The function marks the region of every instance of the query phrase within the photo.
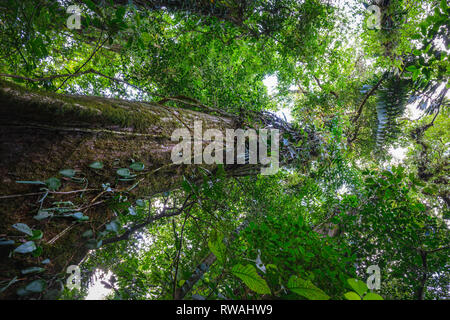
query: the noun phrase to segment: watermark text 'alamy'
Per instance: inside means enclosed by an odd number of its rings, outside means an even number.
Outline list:
[[[275,174],[279,168],[279,138],[280,134],[278,129],[259,129],[258,132],[253,129],[226,129],[224,138],[222,131],[215,129],[209,129],[203,132],[201,121],[195,121],[194,124],[193,140],[189,129],[183,128],[177,129],[172,133],[171,140],[174,142],[180,142],[172,148],[171,159],[175,164],[225,164],[230,165],[235,164],[261,164],[261,175],[268,175]],[[268,154],[268,137],[270,131],[270,157]],[[193,144],[194,155],[192,158],[192,140]],[[204,142],[209,144],[203,148]]]

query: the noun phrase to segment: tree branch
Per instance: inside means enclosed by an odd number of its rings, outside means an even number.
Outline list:
[[[354,123],[356,123],[361,115],[364,106],[368,100],[369,97],[376,91],[383,81],[385,77],[384,74],[377,83],[376,85],[372,87],[372,88],[365,96],[358,108],[357,113],[355,117],[352,121]]]
[[[173,210],[173,208],[168,208],[164,207],[161,213],[157,215],[151,217],[149,216],[146,221],[135,225],[131,227],[126,231],[122,235],[107,239],[103,240],[103,244],[109,244],[117,242],[124,240],[128,240],[133,233],[137,231],[151,223],[155,221],[166,217],[170,217],[179,215],[187,209],[192,207],[195,203],[195,201],[188,203],[188,201],[192,195],[191,193],[185,200],[181,208],[178,209],[171,212],[168,210]]]

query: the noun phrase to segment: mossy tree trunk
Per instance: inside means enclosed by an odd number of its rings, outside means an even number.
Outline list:
[[[101,185],[108,183],[116,190],[126,190],[139,180],[139,185],[130,191],[137,197],[148,196],[178,187],[184,176],[191,176],[195,166],[185,165],[172,165],[171,150],[178,142],[171,142],[171,134],[175,129],[193,125],[195,121],[202,121],[204,130],[211,128],[222,130],[236,126],[234,119],[156,104],[93,97],[60,95],[30,91],[7,82],[0,82],[0,218],[0,238],[9,238],[21,234],[11,226],[16,223],[25,223],[33,228],[42,230],[44,234],[40,242],[43,248],[42,259],[51,258],[51,264],[46,268],[53,274],[63,272],[68,265],[78,263],[87,253],[81,234],[89,228],[95,229],[112,219],[112,211],[96,197],[103,191]],[[61,187],[56,191],[47,195],[45,199],[46,205],[58,201],[71,201],[81,207],[83,214],[89,217],[89,224],[72,224],[71,219],[48,219],[40,221],[33,219],[40,207],[39,199],[44,195],[41,189],[42,185],[20,184],[15,181],[43,181],[56,176],[61,182]],[[3,281],[20,274],[20,270],[36,264],[36,258],[16,254],[20,259],[8,257],[14,246],[0,246],[0,274]],[[117,168],[127,168],[132,160],[144,163],[145,169],[132,181],[118,181],[116,172]],[[58,172],[63,169],[75,169],[78,177],[84,178],[83,184],[63,177]],[[101,170],[94,170],[88,166],[95,161],[101,161],[104,166]],[[80,204],[80,194],[75,191],[86,189]],[[214,166],[207,166],[209,170],[214,170]]]
[[[103,184],[109,184],[117,193],[123,192],[132,197],[147,197],[179,187],[185,176],[195,180],[196,165],[174,165],[171,159],[171,151],[178,141],[171,141],[173,130],[187,128],[192,134],[195,121],[202,121],[203,132],[208,129],[217,129],[225,133],[226,129],[242,129],[242,123],[235,117],[221,112],[215,113],[205,107],[208,114],[179,107],[173,107],[155,103],[148,103],[88,96],[60,95],[29,90],[11,83],[0,81],[0,238],[16,239],[16,246],[25,239],[11,226],[16,223],[24,223],[33,228],[43,231],[43,238],[38,241],[44,252],[39,258],[16,254],[9,258],[14,246],[0,245],[0,268],[1,280],[7,280],[20,275],[20,270],[35,265],[47,257],[52,263],[45,268],[50,275],[63,275],[68,265],[79,263],[88,252],[82,234],[87,230],[98,230],[114,218],[114,213],[106,206],[108,193],[104,191]],[[71,201],[77,209],[90,218],[88,223],[75,223],[70,219],[46,219],[39,221],[33,219],[43,205],[48,207],[59,201]],[[119,168],[127,168],[133,161],[142,162],[146,167],[131,181],[120,181],[116,172]],[[225,173],[230,176],[256,174],[260,172],[258,165],[225,165]],[[44,181],[53,177],[59,178],[61,185],[58,189],[47,193],[41,189],[43,185],[17,183],[17,181]],[[74,169],[79,180],[63,177],[59,172],[64,169]],[[316,135],[309,133],[304,143],[310,146],[316,144]],[[89,165],[95,161],[103,162],[103,169],[92,169]],[[201,165],[213,173],[217,165]],[[314,154],[313,149],[302,161],[308,162]],[[8,290],[2,295],[9,297]]]

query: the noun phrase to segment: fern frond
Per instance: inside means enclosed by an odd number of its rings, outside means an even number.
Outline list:
[[[398,120],[403,114],[408,103],[409,94],[411,86],[411,81],[408,79],[403,79],[397,76],[390,75],[385,81],[382,86],[377,92],[377,102],[376,106],[377,112],[377,120],[376,141],[377,147],[380,147],[388,141],[396,138],[400,131]]]

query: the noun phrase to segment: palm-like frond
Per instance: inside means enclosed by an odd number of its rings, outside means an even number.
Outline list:
[[[376,141],[378,148],[388,141],[396,138],[400,132],[398,120],[403,114],[407,105],[411,86],[411,81],[408,79],[403,79],[397,76],[392,75],[387,77],[381,88],[377,92],[377,103],[376,107],[377,111],[377,120]]]

